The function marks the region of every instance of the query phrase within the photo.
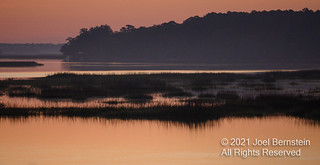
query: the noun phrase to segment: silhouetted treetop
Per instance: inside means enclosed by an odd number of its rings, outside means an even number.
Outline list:
[[[142,27],[136,28],[131,25],[127,25],[118,32],[113,30],[107,25],[102,25],[88,29],[84,28],[80,30],[80,34],[75,37],[67,39],[67,43],[61,48],[61,52],[75,60],[103,61],[193,61],[214,63],[221,62],[263,62],[267,63],[282,62],[305,62],[309,61],[316,62],[320,62],[320,10],[313,11],[306,8],[299,11],[287,10],[283,11],[279,10],[264,11],[238,12],[216,13],[210,13],[202,17],[197,16],[191,17],[184,21],[180,24],[173,21],[149,27]]]

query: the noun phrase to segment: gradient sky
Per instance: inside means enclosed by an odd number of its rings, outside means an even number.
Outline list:
[[[0,0],[0,43],[64,43],[67,37],[72,37],[78,34],[80,28],[96,26],[103,24],[107,24],[111,26],[113,30],[118,30],[123,26],[130,24],[137,27],[144,26],[149,26],[173,20],[180,23],[189,17],[197,15],[202,16],[210,12],[244,11],[259,10],[291,9],[296,10],[300,10],[306,7],[313,10],[320,10],[320,0]]]

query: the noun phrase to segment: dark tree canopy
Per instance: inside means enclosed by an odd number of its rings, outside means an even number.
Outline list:
[[[81,29],[79,35],[73,38],[68,38],[66,44],[61,48],[61,52],[74,60],[97,61],[139,61],[162,62],[171,61],[184,62],[205,62],[212,63],[229,62],[235,63],[252,62],[256,63],[307,62],[320,62],[320,11],[314,11],[306,9],[300,11],[286,10],[258,11],[244,12],[210,13],[202,17],[197,16],[189,18],[180,24],[173,21],[150,27],[142,27],[136,28],[131,25],[121,28],[120,32],[113,32],[109,25],[104,25],[87,29]]]

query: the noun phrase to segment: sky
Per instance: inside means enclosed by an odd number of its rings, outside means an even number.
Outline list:
[[[175,21],[179,23],[188,18],[196,15],[203,16],[211,12],[244,11],[249,12],[253,10],[275,10],[279,9],[284,10],[289,9],[300,10],[306,7],[313,10],[320,10],[320,0],[0,0],[0,43],[64,43],[66,38],[76,36],[79,32],[79,28],[87,28],[104,24],[109,24],[115,32],[128,23],[137,27],[144,26],[151,26],[155,24],[159,24],[170,21]]]

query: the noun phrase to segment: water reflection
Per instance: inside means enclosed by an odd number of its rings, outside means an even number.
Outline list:
[[[40,117],[24,118],[15,119],[5,118],[0,118],[0,164],[18,165],[23,164],[69,165],[108,164],[209,164],[217,163],[218,164],[271,164],[307,164],[314,165],[319,163],[320,145],[320,128],[316,125],[311,125],[303,120],[290,117],[245,118],[226,118],[215,121],[206,122],[202,127],[191,128],[187,125],[182,124],[175,122],[167,122],[144,120],[110,120],[98,118],[72,118],[60,117],[56,118]],[[264,157],[252,158],[220,157],[220,153],[223,148],[220,144],[221,139],[231,137],[261,138],[259,139],[277,137],[281,139],[306,138],[311,140],[311,146],[302,147],[302,157],[298,158],[272,158]],[[296,147],[292,147],[289,149],[296,149]]]
[[[35,60],[31,59],[30,60],[22,59],[1,59],[1,61],[34,61],[41,64],[45,64],[43,66],[29,67],[0,67],[0,72],[3,73],[17,73],[37,72],[49,72],[62,71],[64,70],[63,61],[58,59],[39,59]]]
[[[303,64],[299,65],[295,64],[285,64],[287,65],[279,64],[210,64],[166,63],[134,63],[112,62],[66,62],[60,59],[32,59],[28,60],[22,59],[1,59],[1,61],[34,61],[45,65],[38,67],[0,67],[0,78],[15,78],[42,77],[58,72],[86,73],[103,74],[121,74],[144,73],[150,74],[155,73],[222,73],[220,72],[229,73],[249,73],[264,72],[274,70],[279,70],[288,71],[306,69],[320,69],[318,64],[309,64],[307,65]]]
[[[315,64],[307,64],[309,65],[301,64],[288,64],[284,65],[274,64],[268,64],[246,63],[242,63],[238,64],[234,63],[224,63],[226,64],[220,63],[215,64],[209,63],[190,63],[168,62],[164,63],[160,62],[156,63],[144,62],[65,62],[61,64],[66,70],[75,71],[95,71],[112,70],[110,71],[118,70],[116,71],[123,70],[137,70],[135,71],[144,70],[181,70],[200,70],[198,71],[205,70],[209,71],[216,70],[235,70],[233,71],[242,70],[276,70],[274,69],[281,70],[292,70],[301,69],[320,68]]]
[[[88,73],[111,74],[145,73],[161,73],[165,72],[184,73],[206,72],[210,73],[223,72],[239,73],[262,72],[273,70],[282,70],[286,71],[290,70],[313,69],[320,69],[319,64],[259,64],[255,63],[227,64],[229,63],[224,64],[200,63],[196,64],[192,63],[181,63],[177,62],[173,63],[165,63],[157,62],[159,63],[137,62],[67,62],[60,59],[1,59],[1,61],[34,61],[45,65],[38,67],[0,67],[0,78],[25,77],[43,77],[49,74],[57,72],[67,72],[71,71],[77,73]]]
[[[196,129],[204,129],[217,128],[226,123],[232,123],[236,122],[238,123],[245,124],[248,122],[252,122],[261,123],[272,120],[281,120],[285,123],[297,128],[306,126],[310,128],[320,129],[320,123],[319,121],[287,116],[276,116],[254,117],[228,117],[220,118],[216,120],[212,120],[201,122],[192,122],[192,123],[177,121],[166,121],[154,119],[147,120],[145,119],[110,119],[99,117],[75,117],[57,116],[53,117],[49,116],[28,116],[16,117],[0,116],[0,122],[8,122],[11,124],[22,124],[36,122],[53,122],[51,121],[60,122],[65,122],[76,123],[78,122],[90,124],[96,124],[116,126],[121,125],[125,123],[131,125],[137,125],[135,126],[143,125],[146,121],[150,125],[156,125],[157,127],[161,127],[169,129],[173,127],[179,128]]]

